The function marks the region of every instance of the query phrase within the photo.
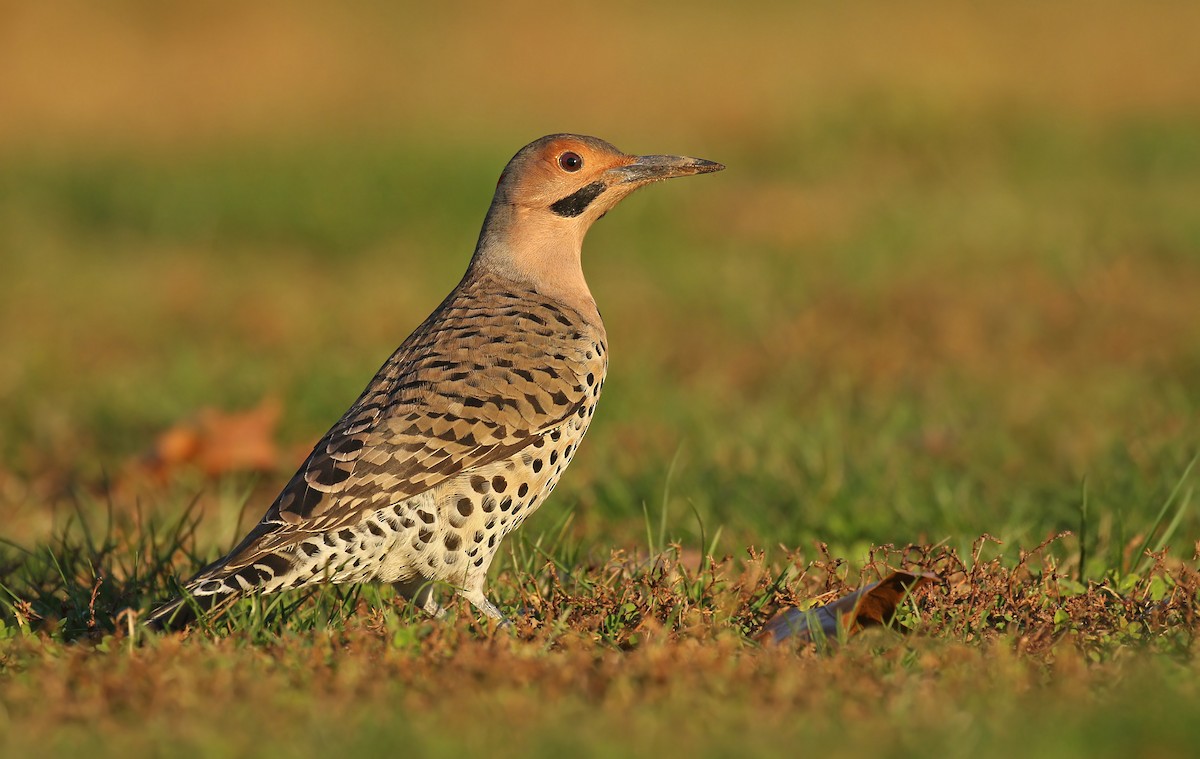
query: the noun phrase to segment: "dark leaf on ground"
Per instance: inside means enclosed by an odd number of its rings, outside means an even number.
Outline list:
[[[820,607],[804,610],[794,607],[783,610],[767,623],[757,637],[760,642],[781,643],[789,639],[801,643],[822,639],[835,640],[842,629],[847,637],[867,627],[891,624],[900,603],[909,591],[927,582],[941,580],[936,574],[896,571],[882,580]]]

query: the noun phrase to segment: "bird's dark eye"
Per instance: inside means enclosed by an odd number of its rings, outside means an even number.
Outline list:
[[[576,153],[568,151],[560,155],[558,159],[558,164],[564,171],[571,172],[579,171],[583,164],[583,158]]]

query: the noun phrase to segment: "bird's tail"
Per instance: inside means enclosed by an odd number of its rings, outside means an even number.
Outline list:
[[[229,565],[231,554],[203,568],[186,583],[181,594],[151,611],[145,622],[151,629],[166,630],[179,630],[205,616],[223,610],[254,587],[253,583],[235,581],[235,576],[240,573]]]
[[[147,617],[146,624],[157,629],[180,629],[203,615],[208,616],[223,610],[238,599],[248,594],[275,592],[284,588],[289,579],[295,579],[292,572],[294,557],[282,552],[267,552],[252,554],[247,559],[239,548],[205,568],[187,582],[182,595],[154,609]],[[243,545],[255,536],[252,532]]]
[[[179,630],[196,621],[200,617],[226,607],[242,595],[222,584],[219,592],[204,592],[199,588],[199,584],[194,581],[188,583],[183,594],[155,608],[145,619],[145,624],[150,628],[163,631]]]

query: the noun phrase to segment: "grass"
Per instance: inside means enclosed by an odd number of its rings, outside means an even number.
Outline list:
[[[966,556],[944,547],[879,548],[855,568],[825,552],[810,561],[795,553],[769,561],[761,552],[714,561],[672,545],[656,556],[639,549],[601,554],[555,535],[517,541],[497,574],[495,592],[503,605],[524,610],[512,632],[498,631],[461,604],[441,623],[427,620],[376,588],[330,588],[251,601],[186,637],[148,633],[112,611],[167,591],[174,556],[194,552],[195,522],[186,519],[167,531],[126,530],[116,519],[103,535],[80,522],[6,575],[3,638],[6,718],[24,729],[9,733],[6,749],[72,751],[100,738],[109,750],[246,754],[263,740],[288,756],[339,745],[372,752],[401,739],[418,752],[494,750],[501,755],[571,749],[599,757],[626,751],[775,752],[798,743],[828,751],[885,751],[902,755],[928,749],[1000,756],[1019,749],[1033,755],[1055,755],[1106,736],[1105,751],[1118,756],[1135,747],[1186,753],[1190,734],[1186,705],[1194,700],[1196,615],[1200,580],[1195,568],[1159,557],[1141,570],[1082,584],[1052,555],[1059,540],[986,561],[982,537]],[[748,638],[777,608],[837,597],[897,564],[936,571],[946,582],[919,592],[899,616],[908,636],[884,629],[816,650],[754,645]],[[1154,734],[1127,735],[1127,728],[1153,722]],[[515,733],[530,736],[518,745],[502,738]]]
[[[712,48],[697,58],[692,37],[647,37],[670,13],[613,5],[605,44],[538,35],[550,10],[526,7],[469,24],[440,10],[398,19],[381,7],[354,13],[290,4],[285,25],[267,9],[152,13],[135,2],[102,13],[77,7],[85,34],[50,7],[14,14],[0,56],[0,92],[10,103],[0,139],[0,742],[4,754],[150,753],[210,756],[408,749],[417,755],[874,754],[1189,756],[1197,742],[1197,457],[1200,441],[1200,141],[1190,11],[1182,6],[1012,5],[1007,11],[930,2],[918,14],[873,4],[867,17],[816,4],[733,14],[717,6],[690,8],[688,23]],[[613,347],[610,379],[586,444],[548,504],[508,542],[491,576],[491,597],[520,618],[512,631],[494,630],[461,605],[435,624],[378,587],[326,589],[250,601],[186,637],[131,631],[125,609],[144,611],[235,541],[382,360],[461,275],[501,165],[524,141],[562,126],[595,132],[632,151],[687,152],[727,163],[726,173],[654,188],[629,200],[590,233],[584,263]],[[146,477],[144,456],[159,435],[205,408],[245,410],[267,398],[281,403],[278,466],[211,477],[187,465]],[[823,603],[903,565],[943,577],[904,604],[899,625],[813,649],[760,647],[753,635],[781,607]],[[446,48],[395,44],[401,26]],[[484,56],[500,37],[520,41],[500,62]],[[545,54],[578,62],[570,71],[540,65]]]

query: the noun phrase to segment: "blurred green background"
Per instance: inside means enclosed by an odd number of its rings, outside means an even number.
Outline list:
[[[247,409],[272,396],[283,404],[278,468],[232,482],[253,489],[248,511],[258,514],[312,442],[341,414],[384,358],[456,282],[466,264],[500,169],[519,147],[545,133],[570,130],[604,137],[630,153],[684,153],[727,163],[724,174],[657,187],[628,201],[590,233],[584,265],[610,330],[610,380],[586,445],[549,505],[523,531],[547,531],[570,509],[580,539],[613,546],[644,541],[644,510],[688,546],[723,529],[721,550],[823,541],[851,556],[871,543],[970,542],[983,531],[1024,546],[1080,524],[1083,483],[1095,571],[1124,564],[1176,484],[1189,496],[1196,477],[1183,477],[1200,438],[1200,4],[1180,2],[848,3],[470,3],[418,8],[380,2],[0,3],[0,513],[9,539],[33,540],[82,500],[111,501],[115,509],[171,512],[195,496],[213,515],[212,552],[228,544],[238,505],[224,485],[185,471],[165,482],[120,487],[121,473],[165,431],[202,408]],[[1186,509],[1169,541],[1178,555],[1192,555],[1200,518]]]

